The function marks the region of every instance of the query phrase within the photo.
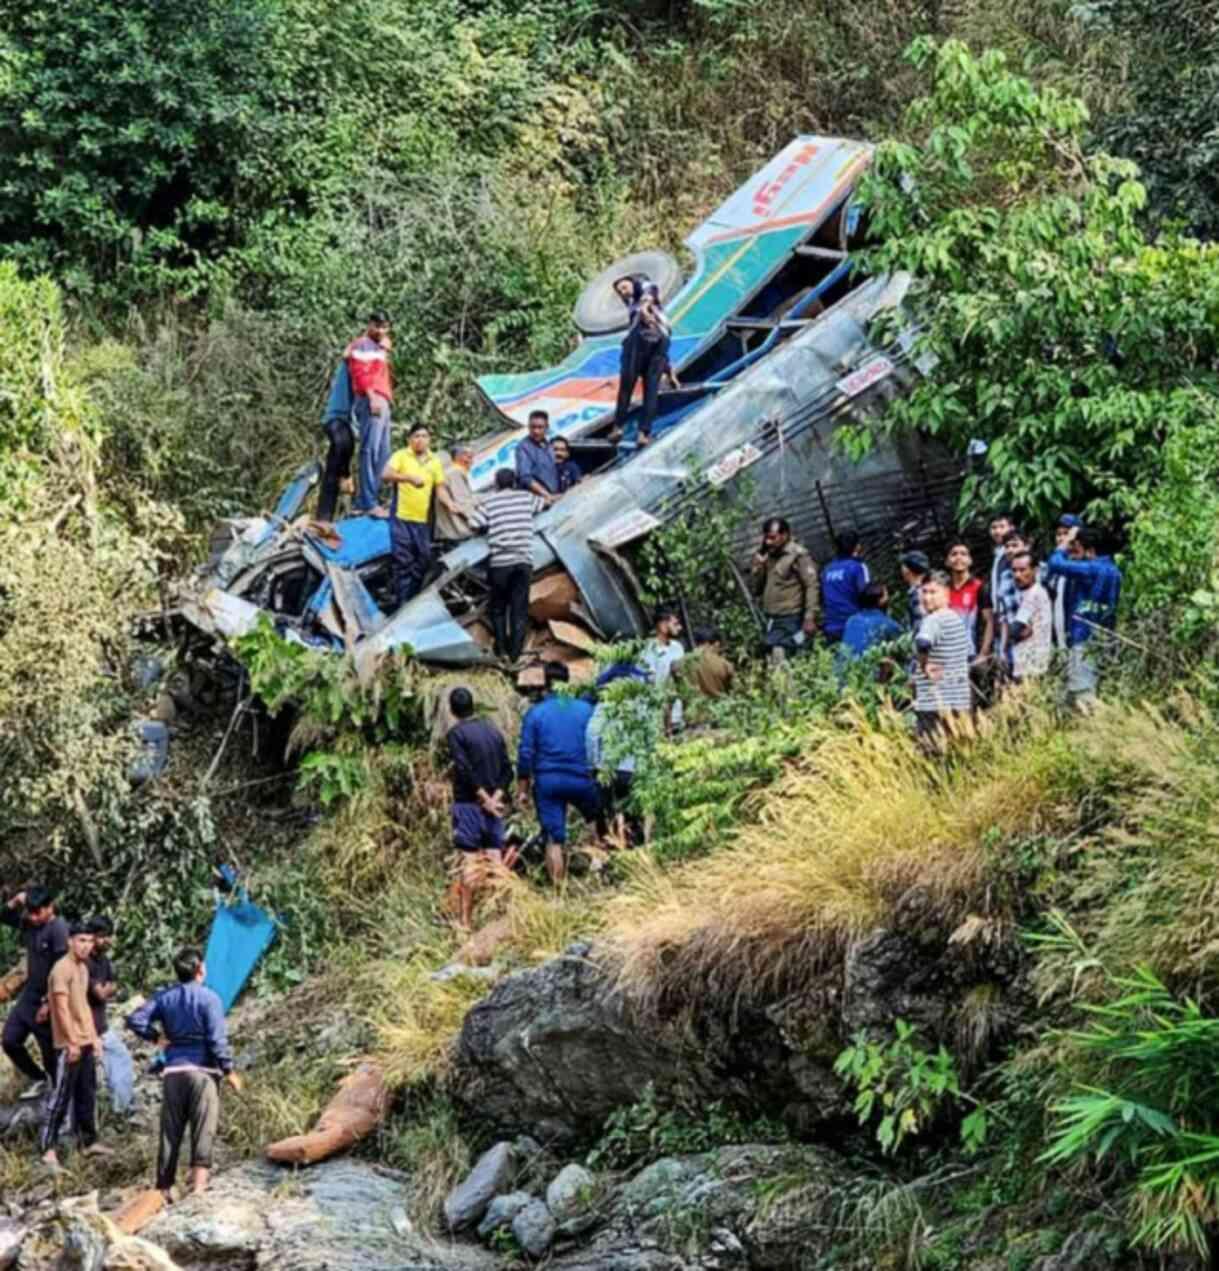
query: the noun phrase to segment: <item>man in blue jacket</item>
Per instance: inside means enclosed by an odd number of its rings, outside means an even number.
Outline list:
[[[596,822],[600,813],[600,793],[588,765],[586,733],[594,708],[582,699],[554,693],[555,686],[569,681],[568,667],[560,662],[546,662],[545,667],[546,697],[525,714],[520,735],[517,770],[521,798],[528,798],[531,786],[538,818],[546,840],[545,859],[552,882],[560,883],[566,875],[565,852],[567,806],[574,804],[586,822]]]
[[[1056,549],[1046,563],[1046,576],[1071,580],[1066,596],[1066,618],[1068,650],[1068,694],[1079,709],[1087,710],[1094,706],[1099,675],[1098,652],[1103,645],[1104,633],[1114,630],[1122,580],[1120,571],[1111,557],[1099,553],[1100,535],[1086,528],[1075,528],[1065,548]]]
[[[862,546],[858,533],[849,529],[836,537],[837,556],[821,571],[822,593],[822,630],[827,643],[836,643],[841,640],[847,621],[861,609],[861,596],[871,580],[867,567],[861,560]]]
[[[156,1187],[171,1201],[182,1140],[189,1125],[191,1136],[190,1191],[195,1195],[206,1190],[220,1111],[219,1084],[221,1076],[237,1092],[243,1087],[228,1042],[223,1007],[218,994],[204,985],[206,968],[202,954],[194,948],[182,948],[173,961],[179,984],[161,992],[126,1018],[127,1027],[146,1041],[158,1042],[163,1032],[166,1043]]]

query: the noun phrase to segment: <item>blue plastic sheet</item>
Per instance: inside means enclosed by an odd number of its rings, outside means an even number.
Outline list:
[[[276,925],[269,915],[248,899],[243,891],[234,902],[217,906],[205,952],[206,984],[220,996],[225,1012],[229,1011],[262,956],[274,938]]]

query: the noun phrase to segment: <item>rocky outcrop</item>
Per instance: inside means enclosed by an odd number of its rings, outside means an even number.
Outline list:
[[[183,1271],[223,1268],[233,1271],[383,1271],[491,1271],[497,1264],[494,1256],[475,1247],[434,1240],[414,1232],[404,1213],[410,1187],[407,1176],[363,1162],[340,1158],[297,1172],[258,1162],[218,1175],[206,1195],[181,1200],[142,1231],[143,1238],[164,1248]]]
[[[999,985],[1015,976],[1016,962],[1004,944],[952,941],[946,932],[914,935],[878,930],[855,943],[839,967],[762,1008],[737,1008],[727,1015],[706,1011],[672,1023],[637,1018],[587,944],[575,944],[546,965],[507,977],[467,1014],[460,1037],[453,1092],[501,1132],[523,1131],[554,1145],[590,1137],[613,1109],[636,1102],[650,1083],[662,1101],[697,1106],[716,1100],[781,1119],[803,1135],[837,1124],[851,1112],[848,1096],[832,1068],[844,1042],[859,1029],[887,1036],[897,1017],[919,1024],[927,1040],[953,1043],[959,1011],[972,985]]]
[[[27,1215],[24,1221],[11,1223],[7,1231],[0,1225],[0,1267],[17,1271],[181,1271],[164,1250],[141,1238],[124,1234],[105,1216],[98,1212],[96,1193],[76,1200],[45,1206]]]
[[[598,1230],[578,1248],[565,1252],[556,1246],[553,1271],[723,1271],[733,1268],[765,1271],[811,1265],[817,1252],[828,1252],[835,1242],[840,1194],[850,1175],[831,1154],[809,1147],[737,1146],[694,1156],[660,1159],[606,1196]]]

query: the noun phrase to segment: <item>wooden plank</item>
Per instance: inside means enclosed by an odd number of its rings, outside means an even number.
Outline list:
[[[547,625],[552,636],[561,643],[589,653],[594,653],[598,642],[592,634],[577,624],[555,620],[550,620]]]

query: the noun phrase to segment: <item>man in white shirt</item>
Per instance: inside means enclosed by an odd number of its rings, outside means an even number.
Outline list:
[[[1019,607],[1010,625],[1009,638],[1011,643],[1013,678],[1017,681],[1027,681],[1043,675],[1048,669],[1052,653],[1053,607],[1048,593],[1038,580],[1036,565],[1030,552],[1022,552],[1011,559],[1012,574],[1019,596]]]
[[[674,669],[685,655],[685,649],[681,643],[682,621],[676,609],[665,605],[656,610],[654,617],[654,636],[645,646],[639,658],[639,665],[651,674],[652,682],[659,688],[671,681]],[[666,707],[664,731],[668,734],[681,727],[683,717],[681,699],[674,694]]]

